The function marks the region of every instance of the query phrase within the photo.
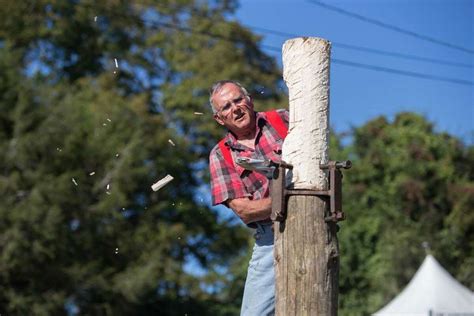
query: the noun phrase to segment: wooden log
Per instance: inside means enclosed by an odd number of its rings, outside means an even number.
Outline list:
[[[335,224],[325,222],[324,218],[328,210],[328,201],[316,196],[290,196],[287,205],[287,217],[285,222],[276,222],[275,229],[276,316],[294,315],[337,315],[339,255]],[[329,117],[329,71],[330,43],[324,39],[314,38],[297,38],[286,41],[283,47],[283,56],[284,78],[289,90],[290,114],[289,133],[283,146],[283,160],[293,165],[293,171],[287,174],[287,186],[297,189],[326,190],[328,185],[327,174],[319,168],[319,163],[326,163],[328,159]]]

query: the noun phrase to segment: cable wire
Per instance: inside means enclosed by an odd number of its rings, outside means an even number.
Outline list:
[[[469,68],[473,68],[473,65],[469,64],[455,62],[437,59],[429,58],[424,57],[415,55],[398,53],[367,47],[348,44],[332,41],[330,41],[334,47],[337,47],[362,51],[376,54],[401,58],[443,65],[450,66]],[[278,31],[266,28],[259,27],[248,25],[243,25],[251,29],[264,34],[271,34],[283,37],[287,39],[294,37],[300,37],[303,35],[300,35]]]
[[[401,70],[390,68],[371,65],[336,59],[332,59],[333,62],[345,65],[362,68],[384,72],[397,74],[433,80],[443,81],[457,84],[470,85],[474,85],[474,83],[470,81],[443,77]],[[221,39],[235,44],[237,41],[222,35],[209,32],[197,31],[189,27],[177,25],[172,23],[165,22],[151,21],[143,18],[137,17],[142,23],[147,24],[152,28],[164,27],[173,29],[184,32],[198,34],[208,36],[208,37]],[[270,50],[277,51],[281,53],[281,49],[266,45],[260,44],[261,48],[266,48]]]
[[[332,45],[335,47],[337,47],[376,54],[387,56],[396,57],[410,60],[414,60],[424,62],[449,66],[469,68],[473,68],[473,65],[464,63],[450,61],[431,58],[409,54],[400,53],[387,51],[374,48],[367,47],[348,44],[343,43],[339,42],[331,41]],[[254,26],[246,24],[241,24],[241,25],[250,29],[258,32],[276,35],[284,38],[299,37],[303,35],[294,34],[270,29],[261,27]],[[155,3],[154,5],[162,8],[166,8],[167,6],[161,4]],[[203,19],[207,17],[202,16]]]
[[[378,66],[354,62],[345,60],[337,59],[331,59],[333,62],[345,65],[362,68],[384,72],[426,79],[449,82],[452,83],[466,85],[474,85],[472,81],[465,80],[432,75],[408,71],[400,70],[392,68]],[[237,42],[236,41],[225,36],[208,32],[196,31],[188,27],[184,27],[175,25],[170,23],[150,21],[145,20],[141,19],[143,23],[148,23],[152,26],[160,26],[167,27],[181,31],[209,36],[209,37],[214,38],[218,38],[233,43]],[[266,45],[261,45],[261,46],[271,50],[280,52],[281,54],[281,49],[274,47]]]
[[[353,62],[339,59],[331,58],[334,63],[346,65],[355,67],[368,69],[385,72],[408,76],[421,78],[426,79],[442,81],[460,84],[473,86],[474,82],[466,80],[457,79],[444,77],[425,74],[414,72],[378,66]]]
[[[320,6],[326,9],[340,13],[375,25],[398,32],[403,34],[412,36],[416,38],[421,39],[440,45],[448,47],[469,53],[474,55],[474,50],[457,45],[447,42],[428,36],[411,31],[403,29],[397,26],[393,25],[371,18],[366,17],[359,14],[348,11],[325,3],[317,0],[307,0],[307,2]]]
[[[421,73],[402,70],[391,68],[355,62],[339,59],[331,58],[331,62],[344,65],[361,68],[383,72],[419,78],[440,81],[448,82],[452,83],[465,85],[474,86],[474,82],[466,80],[445,77],[426,74]],[[262,45],[263,48],[281,53],[281,49],[271,46],[266,45]]]

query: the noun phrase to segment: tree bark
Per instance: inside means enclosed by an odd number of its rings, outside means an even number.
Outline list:
[[[290,196],[287,205],[287,217],[285,222],[276,222],[275,229],[276,314],[280,316],[293,315],[337,315],[339,255],[335,223],[327,223],[324,219],[329,204],[325,199],[315,196]],[[329,121],[329,70],[330,42],[317,38],[297,38],[284,42],[283,53],[284,79],[289,89],[290,111],[289,133],[283,146],[283,160],[293,165],[293,170],[287,174],[287,186],[296,189],[326,190],[328,186],[327,174],[319,168],[319,163],[326,163],[328,159]]]

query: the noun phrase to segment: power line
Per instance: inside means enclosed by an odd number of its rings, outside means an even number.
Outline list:
[[[399,32],[403,34],[412,36],[416,38],[421,39],[440,45],[448,47],[469,53],[474,55],[474,50],[457,45],[447,42],[428,36],[411,31],[403,29],[397,26],[382,22],[378,20],[371,18],[366,17],[359,14],[348,11],[322,2],[317,0],[307,0],[307,2],[320,6],[326,9],[334,11],[369,23],[377,25],[384,28]]]
[[[442,81],[447,82],[458,84],[474,86],[474,82],[466,80],[445,77],[426,74],[421,73],[402,70],[391,68],[355,62],[339,59],[331,58],[331,62],[338,64],[378,71],[381,72],[392,73],[407,76],[438,81]],[[281,53],[280,49],[276,47],[266,45],[262,45],[263,48]]]
[[[331,41],[333,46],[347,49],[351,49],[361,51],[382,55],[414,60],[436,64],[458,67],[471,68],[474,66],[469,64],[450,61],[430,58],[409,54],[405,54],[387,51],[382,50],[373,48],[354,45],[347,44],[339,42]],[[300,37],[301,35],[294,34],[250,25],[242,24],[242,26],[265,33],[270,34],[277,35],[285,38],[294,37]],[[226,40],[227,39],[218,34],[206,32],[200,32],[203,34]],[[188,28],[180,26],[175,25],[175,28],[180,30],[189,32],[194,31]],[[162,22],[152,22],[153,23],[158,23],[164,26],[168,27],[172,27],[170,23]],[[141,21],[145,23],[151,22],[144,19],[137,17]],[[166,6],[154,4],[162,7]]]
[[[338,59],[330,59],[335,63],[362,68],[384,72],[420,78],[448,82],[457,84],[470,85],[474,85],[472,81],[465,80],[432,75],[408,71],[400,70],[392,68],[378,66],[354,62]],[[184,27],[169,23],[162,22],[150,21],[143,19],[139,19],[144,23],[148,23],[152,26],[162,26],[186,32],[204,35],[208,36],[212,38],[217,38],[234,43],[237,42],[236,41],[225,36],[208,32],[196,31],[188,27]],[[277,51],[281,53],[281,49],[274,47],[265,45],[261,45],[261,46],[271,50]]]
[[[405,54],[387,51],[382,50],[373,48],[354,45],[347,44],[339,42],[331,41],[333,46],[347,49],[351,49],[361,51],[382,55],[395,57],[424,62],[449,66],[469,68],[473,68],[473,65],[469,64],[450,61],[430,58],[409,54]],[[300,37],[301,35],[284,32],[279,31],[261,27],[254,26],[246,24],[242,24],[242,26],[265,33],[280,36],[285,38],[296,37]],[[162,8],[167,8],[168,6],[156,3],[155,5]],[[207,18],[203,16],[199,17]],[[142,21],[144,20],[140,18]]]
[[[384,72],[393,73],[402,75],[434,80],[449,82],[458,84],[469,85],[474,85],[474,83],[470,81],[443,77],[401,70],[365,64],[348,61],[337,59],[332,59],[333,62],[346,65],[373,70]],[[221,39],[235,44],[237,41],[222,35],[209,32],[197,31],[189,27],[181,26],[172,23],[153,21],[147,20],[143,18],[137,17],[138,20],[143,23],[148,25],[153,28],[161,27],[165,27],[173,29],[180,31],[208,36],[208,37]],[[281,53],[281,49],[274,47],[265,45],[261,45],[261,46],[270,50],[277,51]]]
[[[457,79],[431,75],[414,72],[395,69],[391,68],[372,65],[353,62],[344,60],[336,59],[331,60],[336,63],[341,64],[347,65],[355,67],[362,68],[391,73],[421,78],[426,79],[442,81],[460,84],[473,86],[474,82],[466,80]]]
[[[360,46],[341,43],[339,42],[331,41],[332,45],[336,47],[351,49],[361,51],[382,55],[402,58],[443,65],[459,67],[472,68],[473,66],[469,64],[455,62],[437,59],[428,58],[421,56],[391,52],[367,47]],[[262,33],[272,34],[286,38],[296,37],[300,37],[303,35],[300,35],[278,31],[265,28],[248,25],[243,25],[245,26]]]
[[[451,66],[468,68],[472,68],[473,66],[469,64],[453,62],[437,59],[428,58],[420,56],[415,55],[398,53],[386,51],[365,47],[360,46],[356,46],[340,43],[334,42],[334,46],[336,46],[368,52],[383,55],[397,57],[401,58],[408,59],[437,64]]]

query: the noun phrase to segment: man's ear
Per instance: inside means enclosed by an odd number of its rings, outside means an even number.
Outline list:
[[[252,109],[254,108],[253,99],[251,95],[250,94],[247,96],[249,100],[249,103]]]
[[[224,125],[224,121],[216,114],[214,114],[214,118],[218,124],[223,125]]]

